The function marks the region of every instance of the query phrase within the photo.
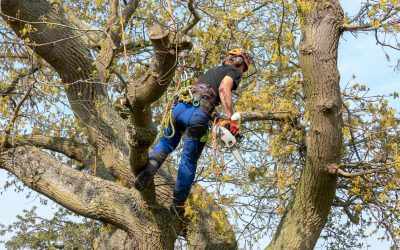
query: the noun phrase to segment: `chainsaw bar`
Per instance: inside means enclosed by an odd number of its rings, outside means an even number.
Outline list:
[[[239,164],[243,167],[245,166],[245,163],[238,149],[238,141],[234,135],[226,128],[222,126],[217,125],[214,128],[218,138],[218,140],[222,146],[222,147],[229,148],[231,152]]]

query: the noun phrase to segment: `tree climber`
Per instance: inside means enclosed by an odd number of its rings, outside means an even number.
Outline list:
[[[173,123],[174,129],[170,125],[166,130],[163,137],[154,147],[153,151],[149,154],[149,160],[146,166],[138,176],[135,181],[135,186],[137,190],[144,191],[149,181],[155,174],[158,169],[172,151],[177,147],[184,132],[186,133],[176,184],[174,191],[174,196],[173,205],[176,210],[182,212],[184,203],[189,195],[190,189],[195,177],[197,162],[206,143],[208,126],[214,108],[221,102],[223,110],[227,117],[230,131],[233,135],[237,135],[239,131],[238,125],[230,119],[233,114],[232,90],[236,90],[240,82],[242,73],[249,69],[250,57],[241,49],[233,49],[225,55],[222,65],[209,69],[204,75],[200,77],[197,83],[189,87],[188,91],[181,91],[177,104],[172,111]]]

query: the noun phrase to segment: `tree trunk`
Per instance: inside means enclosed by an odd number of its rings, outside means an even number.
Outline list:
[[[326,222],[335,195],[337,176],[330,173],[330,166],[340,163],[340,154],[342,142],[341,123],[341,110],[339,80],[340,76],[337,67],[337,59],[338,43],[341,32],[340,28],[343,18],[343,12],[338,0],[300,1],[298,7],[301,17],[302,24],[301,57],[301,65],[304,81],[304,89],[306,96],[306,108],[309,115],[310,127],[307,137],[307,154],[306,165],[303,171],[293,200],[287,208],[274,237],[267,249],[313,249]]]

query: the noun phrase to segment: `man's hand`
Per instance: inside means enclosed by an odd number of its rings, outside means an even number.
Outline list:
[[[234,121],[230,120],[226,120],[221,122],[217,125],[222,126],[228,129],[232,134],[232,135],[236,136],[239,135],[239,127]]]

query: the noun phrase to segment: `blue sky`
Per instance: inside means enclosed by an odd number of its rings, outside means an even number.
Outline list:
[[[339,60],[338,64],[341,77],[341,86],[343,86],[351,79],[352,75],[357,75],[356,79],[351,82],[358,82],[366,85],[371,89],[371,93],[378,94],[388,94],[394,91],[400,92],[400,73],[394,72],[390,65],[394,65],[398,58],[400,60],[400,53],[389,49],[392,61],[388,62],[380,46],[376,45],[373,34],[358,34],[356,39],[351,33],[346,33],[340,41],[339,50]],[[15,221],[16,215],[21,214],[23,209],[28,209],[35,205],[39,207],[37,211],[40,216],[49,217],[52,213],[51,207],[56,207],[53,203],[49,202],[50,205],[44,207],[39,203],[39,199],[32,198],[26,199],[26,193],[16,193],[10,188],[0,196],[1,203],[0,210],[0,223],[7,225]],[[341,0],[344,11],[351,15],[357,12],[357,8],[360,4],[361,0]],[[370,249],[374,250],[389,249],[390,244],[372,239],[366,241],[371,245]],[[0,187],[4,185],[7,175],[6,171],[0,169]],[[389,101],[396,109],[400,110],[400,100]],[[260,245],[264,249],[266,243]],[[4,246],[0,245],[0,249],[4,249]]]

